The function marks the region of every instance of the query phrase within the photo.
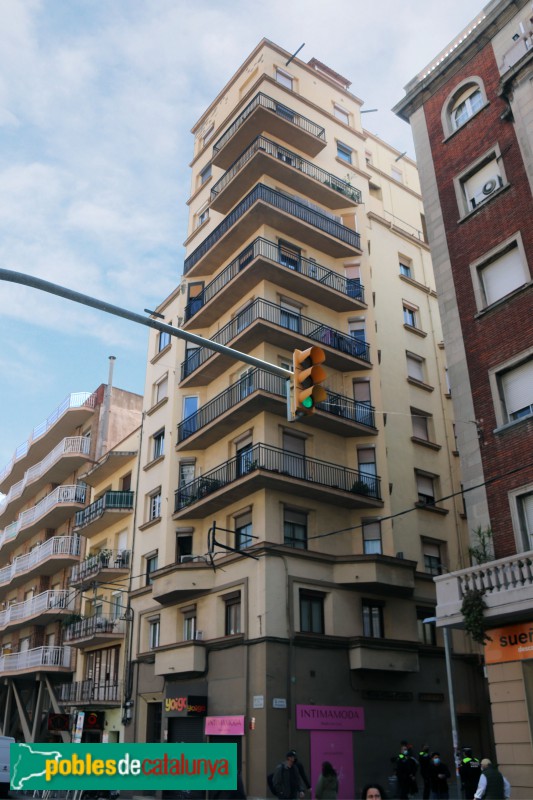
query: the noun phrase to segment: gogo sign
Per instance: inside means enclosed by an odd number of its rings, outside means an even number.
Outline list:
[[[165,698],[164,705],[164,711],[166,716],[177,717],[205,717],[207,714],[207,697],[190,695],[186,696],[180,695],[173,695]]]

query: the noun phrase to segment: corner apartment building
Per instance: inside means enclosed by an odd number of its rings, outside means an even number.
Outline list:
[[[326,352],[327,399],[307,418],[288,422],[285,381],[260,366],[253,367],[220,353],[154,332],[149,343],[131,602],[134,610],[136,713],[126,735],[134,741],[235,741],[250,795],[264,796],[266,775],[290,747],[296,747],[314,782],[324,754],[335,750],[346,797],[355,797],[368,775],[386,780],[400,739],[429,740],[446,751],[449,714],[441,638],[426,620],[435,614],[434,574],[466,564],[460,545],[465,529],[451,411],[438,307],[415,163],[362,128],[360,99],[350,91],[350,82],[314,58],[306,63],[263,39],[195,124],[187,254],[180,284],[156,309],[165,321],[278,366],[291,368],[293,351],[318,345]],[[457,657],[460,722],[469,741],[479,741],[481,701],[475,655]]]
[[[76,667],[75,650],[65,631],[79,608],[79,593],[72,588],[70,569],[78,569],[89,546],[81,526],[75,524],[75,516],[91,502],[91,486],[81,477],[87,466],[139,424],[142,398],[109,385],[101,385],[94,393],[72,393],[35,428],[0,474],[0,490],[5,496],[0,504],[0,615],[1,729],[3,734],[16,737],[20,741],[47,741],[56,737],[70,742],[70,724],[61,701],[60,685],[71,681]],[[51,729],[47,726],[52,714]]]
[[[492,639],[485,648],[497,758],[513,787],[513,796],[530,797],[533,786],[531,640],[533,593],[531,554],[533,547],[533,320],[532,283],[533,258],[532,199],[533,175],[533,8],[530,2],[490,2],[442,53],[406,86],[406,96],[394,110],[412,125],[428,222],[428,231],[444,323],[444,334],[463,475],[469,530],[492,528],[495,559],[436,579],[439,625],[462,626],[461,604],[465,594],[474,589],[484,591],[485,617]]]

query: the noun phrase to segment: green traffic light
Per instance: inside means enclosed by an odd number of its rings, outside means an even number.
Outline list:
[[[304,406],[306,408],[312,408],[313,406],[313,401],[312,397],[309,396],[302,401],[302,406]]]

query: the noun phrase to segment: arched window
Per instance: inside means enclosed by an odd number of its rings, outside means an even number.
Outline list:
[[[481,79],[476,76],[468,78],[455,87],[449,95],[442,109],[442,120],[443,126],[446,136],[450,135],[460,128],[487,103],[485,90]]]

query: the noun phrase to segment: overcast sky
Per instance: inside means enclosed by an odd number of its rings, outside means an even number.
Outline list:
[[[380,109],[363,117],[367,129],[414,158],[410,128],[389,110],[404,94],[403,87],[483,9],[479,0],[416,0],[364,2],[357,0],[269,0],[265,3],[231,0],[3,0],[0,45],[0,266],[44,278],[140,313],[162,301],[177,284],[182,270],[190,179],[188,166],[192,153],[191,126],[263,36],[293,52],[306,43],[298,56],[306,61],[314,56],[353,82],[351,89],[370,108]],[[116,355],[114,383],[122,388],[143,393],[148,329],[34,290],[0,281],[0,471],[25,439],[71,392],[92,391],[108,377],[108,355]]]

